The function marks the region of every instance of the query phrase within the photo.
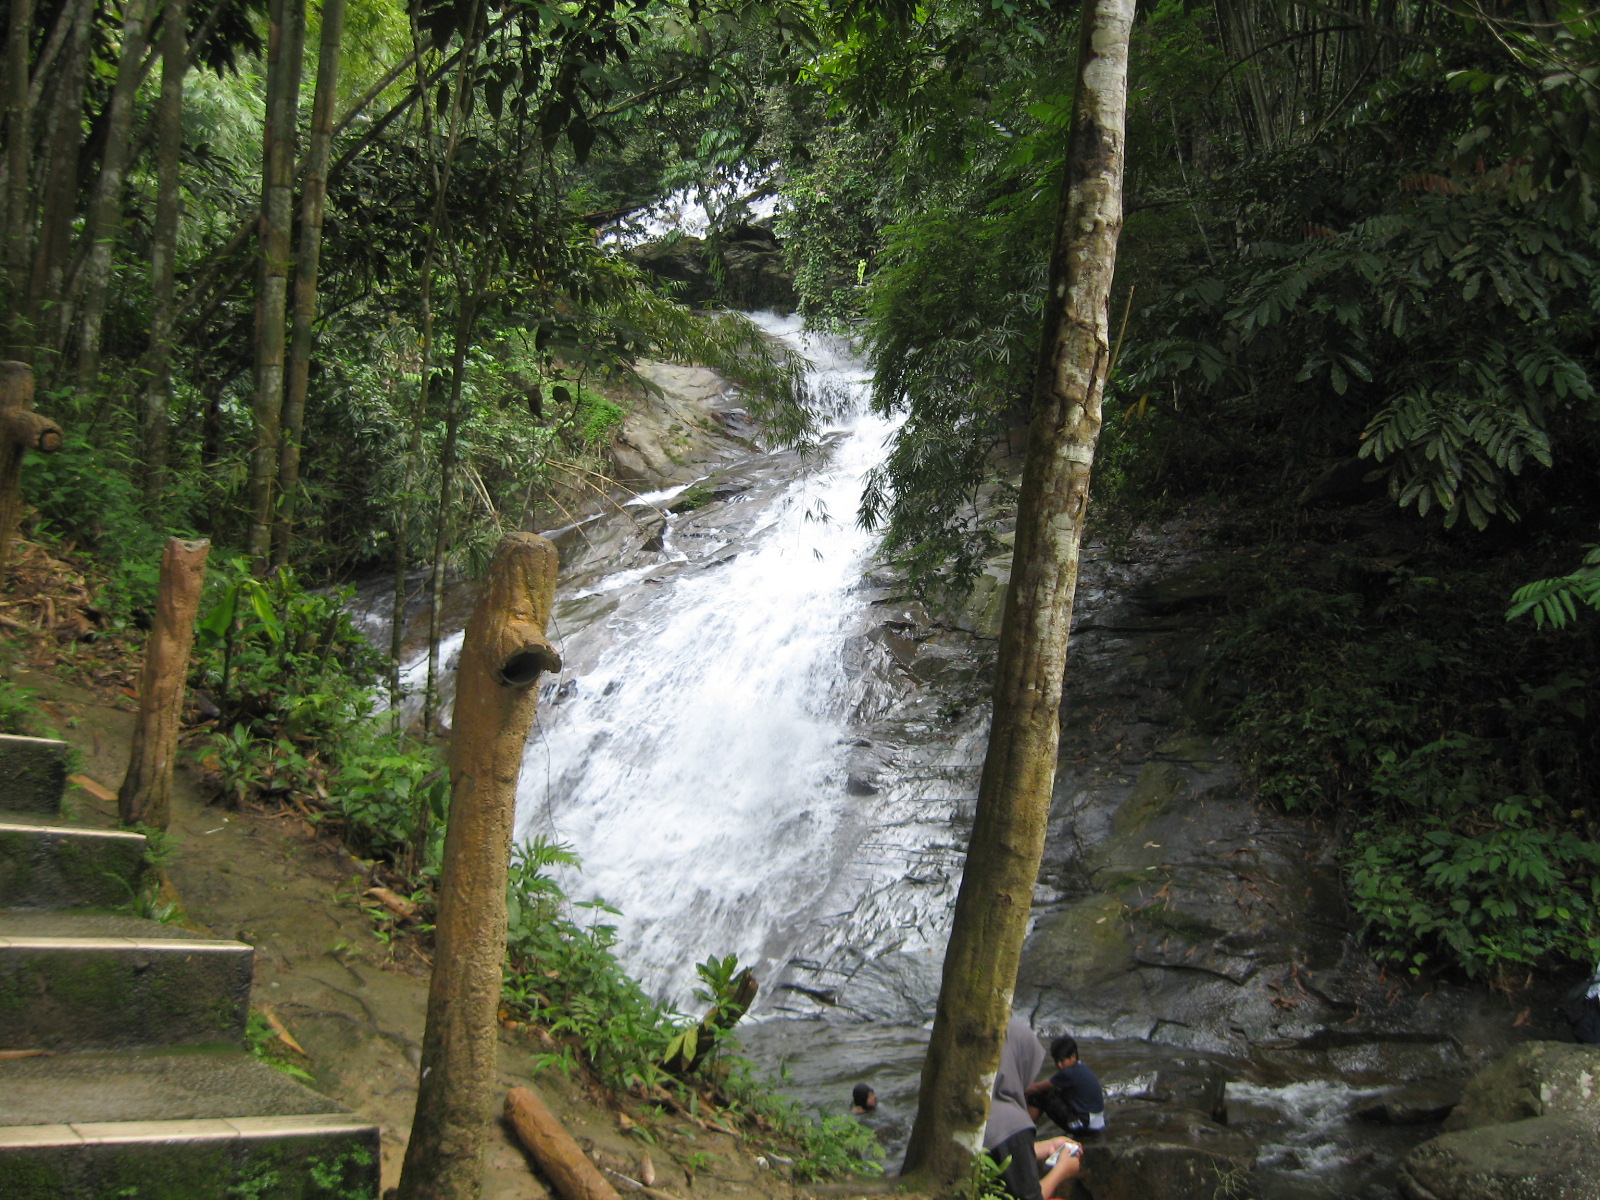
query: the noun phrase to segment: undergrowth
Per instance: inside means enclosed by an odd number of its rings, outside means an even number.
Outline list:
[[[1507,625],[1503,613],[1516,567],[1496,573],[1455,562],[1437,564],[1436,575],[1334,555],[1322,564],[1313,586],[1279,586],[1262,604],[1229,620],[1222,633],[1219,661],[1238,676],[1242,697],[1227,716],[1260,793],[1285,807],[1336,815],[1348,831],[1342,851],[1348,896],[1379,958],[1417,971],[1441,969],[1500,983],[1519,978],[1530,969],[1568,961],[1590,966],[1600,954],[1600,816],[1594,772],[1600,677],[1593,629],[1537,629],[1530,623]]]
[[[414,934],[430,931],[450,794],[447,770],[434,749],[396,732],[389,714],[374,712],[372,696],[382,662],[350,621],[341,595],[310,592],[287,569],[259,581],[237,560],[223,562],[211,574],[197,636],[194,681],[215,711],[198,744],[199,755],[215,779],[219,796],[231,802],[290,807],[373,863],[373,872],[401,889],[417,912],[405,925]],[[813,1122],[756,1076],[751,1064],[740,1058],[731,1030],[747,1003],[734,957],[711,958],[698,966],[707,1019],[688,1018],[650,998],[616,959],[616,911],[601,901],[574,902],[564,894],[551,871],[579,865],[571,850],[541,838],[515,848],[508,881],[508,934],[501,1016],[512,1024],[537,1028],[546,1049],[535,1057],[539,1068],[584,1073],[614,1091],[679,1113],[709,1115],[784,1146],[796,1176],[810,1178],[874,1170],[872,1134],[848,1118]],[[377,932],[386,941],[397,933],[392,915]]]
[[[623,969],[613,953],[618,930],[604,919],[617,911],[601,901],[575,902],[567,898],[551,873],[554,867],[580,865],[569,848],[539,837],[514,849],[508,889],[508,952],[502,992],[502,1012],[513,1021],[538,1026],[550,1048],[536,1058],[540,1068],[592,1072],[606,1087],[667,1108],[743,1126],[749,1133],[784,1144],[795,1175],[803,1180],[879,1171],[874,1155],[878,1145],[870,1130],[849,1117],[829,1116],[813,1121],[756,1074],[752,1063],[740,1056],[732,1028],[749,1000],[740,997],[741,973],[733,956],[711,957],[696,967],[702,985],[693,995],[708,1010],[705,1019],[687,1017],[652,999]],[[699,1048],[680,1053],[686,1042]]]

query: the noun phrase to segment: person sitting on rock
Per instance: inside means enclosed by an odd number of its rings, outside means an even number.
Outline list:
[[[1079,1060],[1077,1041],[1070,1035],[1063,1035],[1052,1041],[1050,1055],[1059,1069],[1048,1079],[1031,1085],[1025,1091],[1030,1113],[1036,1121],[1041,1112],[1055,1122],[1065,1133],[1075,1136],[1097,1133],[1105,1129],[1105,1104],[1103,1090],[1097,1076]]]
[[[984,1152],[997,1164],[1003,1164],[999,1182],[1013,1200],[1050,1200],[1079,1169],[1081,1148],[1065,1137],[1035,1142],[1035,1117],[1030,1114],[1025,1101],[1026,1087],[1048,1063],[1042,1044],[1024,1019],[1014,1015],[1008,1024],[992,1094],[990,1112],[983,1139]]]

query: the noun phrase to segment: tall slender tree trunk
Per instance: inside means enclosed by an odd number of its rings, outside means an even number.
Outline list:
[[[285,321],[292,255],[293,205],[296,127],[306,19],[306,0],[272,0],[270,15],[267,103],[263,150],[263,191],[259,235],[261,262],[255,326],[255,390],[253,408],[254,437],[247,488],[250,510],[247,552],[261,571],[266,569],[270,550],[284,385],[286,336]]]
[[[279,513],[274,528],[274,563],[284,566],[289,560],[298,486],[302,435],[313,344],[320,256],[345,7],[345,0],[324,0],[317,75],[303,190],[293,298],[292,331],[289,352],[278,467]]]
[[[399,665],[404,636],[409,527],[417,469],[420,465],[424,431],[432,390],[433,298],[435,266],[446,219],[446,198],[465,114],[464,101],[481,38],[477,34],[480,4],[474,0],[463,33],[455,84],[452,90],[448,133],[442,152],[437,151],[430,99],[419,56],[417,62],[421,130],[428,145],[433,172],[434,194],[422,264],[419,324],[421,365],[418,394],[413,409],[402,502],[397,513],[391,639],[391,702],[399,720]],[[430,670],[424,701],[424,729],[428,731],[436,697],[435,680]],[[414,45],[424,45],[415,4],[411,13]]]
[[[24,354],[30,340],[26,319],[30,177],[29,167],[32,153],[29,54],[32,30],[32,0],[12,0],[7,25],[5,121],[6,147],[5,164],[4,261],[6,296],[4,357],[13,360]]]
[[[968,854],[957,901],[905,1170],[947,1187],[965,1180],[982,1140],[1042,852],[1058,754],[1060,704],[1079,552],[1109,356],[1109,299],[1120,227],[1128,47],[1135,0],[1095,0],[1084,8],[1065,173],[1058,208],[1041,348],[1035,377],[1012,574],[1003,617],[991,731]]]
[[[451,366],[451,378],[445,416],[445,436],[440,459],[440,477],[429,582],[428,672],[423,711],[423,728],[433,728],[438,699],[439,651],[442,628],[444,580],[451,522],[451,496],[454,489],[462,398],[468,348],[475,320],[475,290],[457,262],[455,271],[458,284],[458,310]]]
[[[134,101],[146,54],[149,0],[125,0],[118,74],[108,106],[104,152],[84,234],[86,242],[77,344],[76,381],[80,391],[97,388],[104,315],[108,299],[112,254],[121,215],[122,193],[132,135]]]
[[[83,137],[83,112],[90,26],[96,0],[70,0],[60,19],[69,21],[61,55],[61,68],[54,74],[43,135],[44,163],[39,173],[39,219],[30,284],[27,322],[34,339],[34,366],[46,383],[64,343],[71,307],[65,302],[71,255],[71,238],[77,206],[79,156]]]
[[[187,66],[186,25],[186,0],[164,0],[160,49],[163,62],[161,91],[157,111],[157,202],[151,250],[152,289],[150,335],[143,419],[144,493],[146,508],[152,515],[157,511],[165,485],[170,417],[171,367],[175,313],[175,271],[180,209],[180,182],[183,84]]]

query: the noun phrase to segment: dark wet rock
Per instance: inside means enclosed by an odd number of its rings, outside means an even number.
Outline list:
[[[707,267],[705,245],[702,239],[691,237],[677,237],[668,241],[644,244],[629,251],[629,257],[647,272],[673,285],[673,298],[689,306],[703,306],[715,300],[717,291],[713,277]]]
[[[1387,1091],[1354,1114],[1360,1119],[1375,1124],[1399,1126],[1432,1124],[1444,1120],[1460,1101],[1460,1088],[1449,1082],[1427,1084],[1423,1083],[1407,1085]]]
[[[1399,1193],[1408,1200],[1591,1200],[1600,1195],[1600,1139],[1593,1121],[1570,1114],[1553,1114],[1442,1134],[1416,1148],[1405,1158],[1398,1176]]]
[[[792,312],[798,303],[793,280],[774,232],[760,225],[737,225],[713,241],[684,236],[632,248],[628,254],[640,267],[675,286],[675,299],[696,307],[725,303],[741,309]]]
[[[1162,1062],[1139,1098],[1194,1110],[1217,1122],[1227,1123],[1227,1070],[1208,1059],[1173,1058]]]
[[[1132,598],[1144,614],[1163,617],[1213,607],[1252,586],[1259,573],[1254,567],[1259,556],[1242,554],[1192,563],[1178,570],[1152,577],[1138,584],[1132,591]]]
[[[1089,1200],[1152,1200],[1163,1197],[1208,1197],[1243,1183],[1255,1161],[1255,1150],[1246,1138],[1192,1110],[1153,1106],[1147,1111],[1126,1106],[1118,1110],[1115,1131],[1086,1141],[1083,1166],[1074,1195]]]
[[[792,312],[799,303],[792,276],[773,231],[760,226],[736,226],[726,234],[720,249],[727,298],[734,306],[746,309],[768,309],[781,312]]]
[[[1600,1046],[1534,1041],[1518,1046],[1474,1077],[1465,1087],[1459,1104],[1445,1126],[1449,1130],[1466,1130],[1550,1114],[1567,1114],[1586,1120],[1593,1131],[1600,1135]]]

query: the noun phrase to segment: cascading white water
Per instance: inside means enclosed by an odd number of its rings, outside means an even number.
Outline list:
[[[804,919],[845,857],[852,798],[845,793],[844,746],[851,699],[842,657],[873,540],[854,520],[866,471],[880,460],[892,423],[865,410],[868,373],[839,343],[804,336],[797,320],[758,315],[756,320],[812,360],[812,383],[842,398],[840,425],[825,456],[768,502],[754,529],[743,529],[732,561],[701,546],[696,556],[639,609],[566,636],[562,651],[571,661],[590,637],[607,644],[540,714],[540,732],[529,742],[519,798],[518,837],[544,834],[571,845],[582,858],[582,870],[563,881],[575,897],[601,897],[621,910],[619,956],[648,989],[685,1001],[698,960],[731,952],[760,970],[783,962],[804,934]],[[699,529],[717,548],[716,530]]]

